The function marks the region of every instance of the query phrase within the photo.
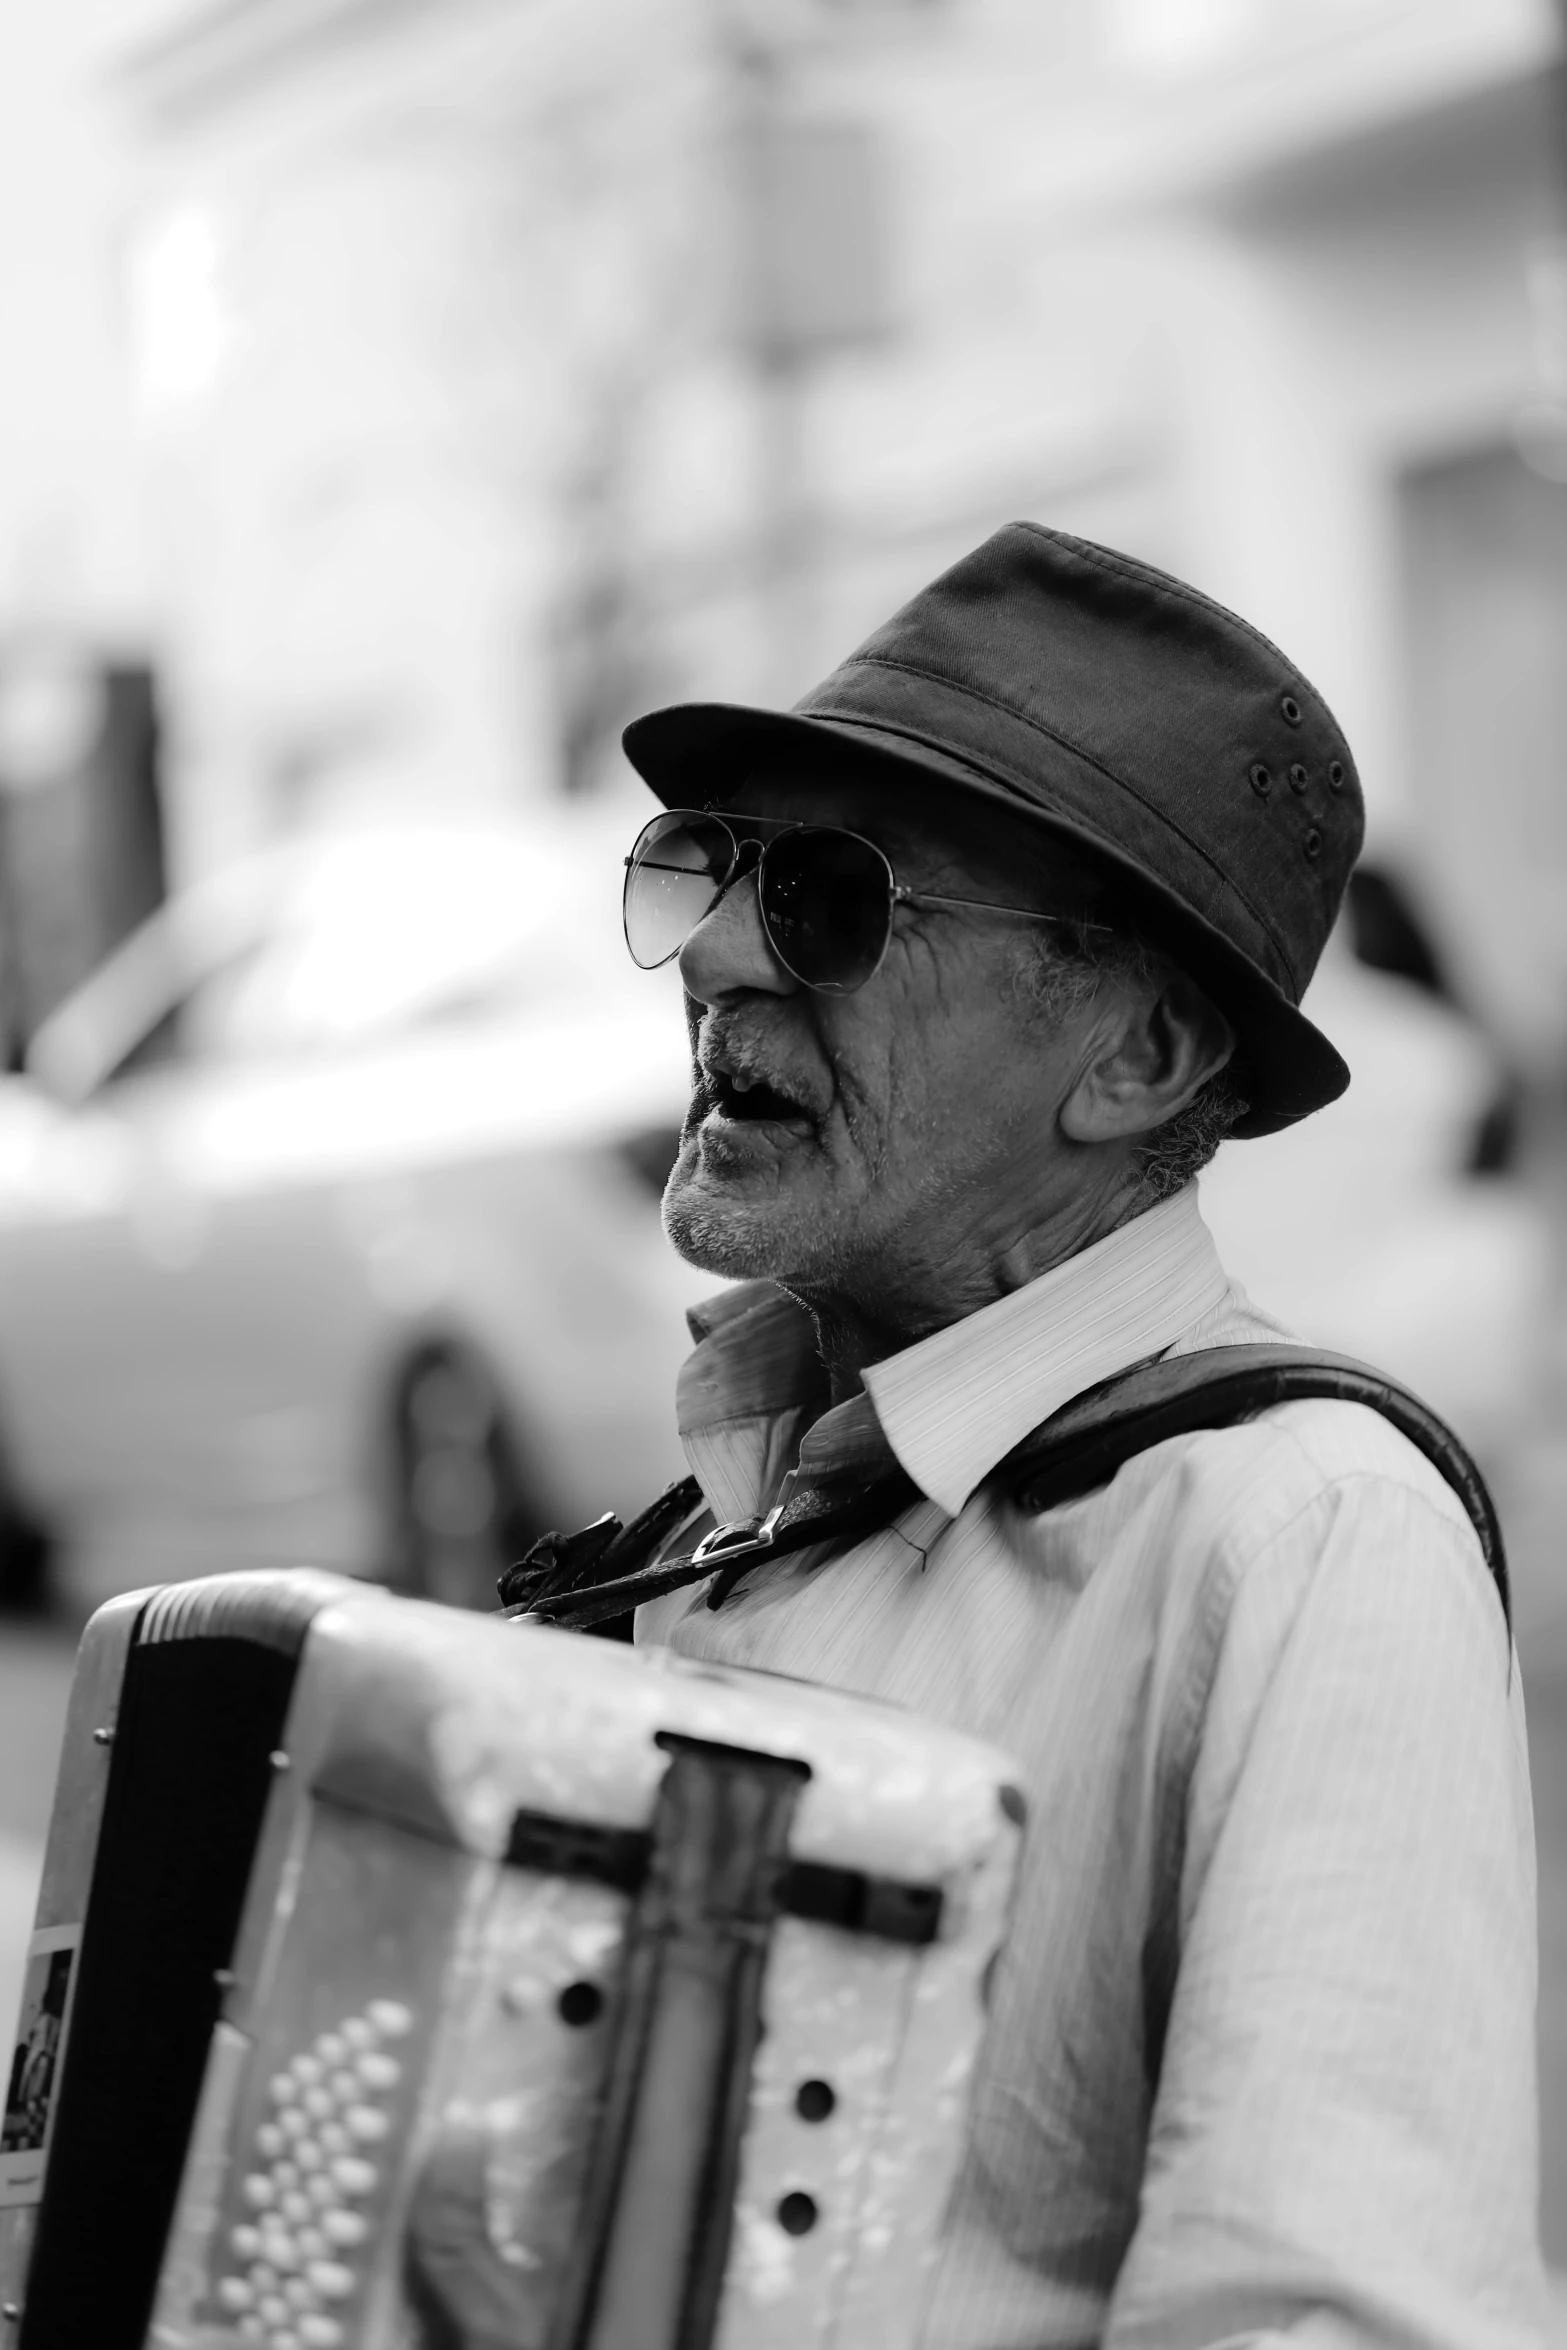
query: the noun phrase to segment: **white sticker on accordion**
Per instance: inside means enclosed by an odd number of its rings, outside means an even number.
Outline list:
[[[45,2163],[53,2121],[81,1933],[80,1924],[40,1929],[30,1939],[22,1989],[21,2007],[0,2129],[0,2207],[36,2203],[41,2197]]]

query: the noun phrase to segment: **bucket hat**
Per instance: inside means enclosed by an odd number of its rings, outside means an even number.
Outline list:
[[[1320,695],[1272,643],[1235,614],[1169,574],[1129,556],[1028,522],[1011,522],[923,589],[788,712],[712,703],[674,705],[637,718],[623,735],[628,758],[667,806],[722,802],[760,759],[855,746],[893,788],[912,768],[970,797],[1020,814],[1089,853],[1109,874],[1127,919],[1203,987],[1235,1028],[1250,1108],[1233,1131],[1251,1137],[1281,1129],[1338,1097],[1350,1081],[1343,1058],[1298,1007],[1336,916],[1364,831],[1361,789],[1344,736]]]

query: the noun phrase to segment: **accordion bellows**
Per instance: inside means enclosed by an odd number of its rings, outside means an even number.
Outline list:
[[[988,1970],[1003,1936],[1023,1812],[1003,1756],[872,1701],[527,1624],[477,1619],[315,1575],[238,1575],[113,1603],[83,1640],[29,1983],[53,1985],[54,2077],[11,2134],[32,2141],[0,2174],[0,2289],[18,2308],[17,2350],[242,2350],[773,2350],[918,2344],[944,2208],[960,2158]]]

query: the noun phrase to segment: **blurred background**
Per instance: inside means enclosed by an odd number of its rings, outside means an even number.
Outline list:
[[[1329,697],[1357,749],[1369,805],[1368,856],[1310,1002],[1357,1072],[1349,1097],[1296,1133],[1223,1151],[1203,1198],[1233,1270],[1303,1333],[1383,1361],[1449,1414],[1494,1479],[1511,1540],[1540,1832],[1545,2247],[1567,2274],[1567,1306],[1567,74],[1553,0],[56,0],[0,17],[0,2023],[15,2003],[76,1628],[114,1590],[237,1564],[312,1560],[474,1606],[537,1528],[640,1502],[678,1467],[669,1397],[694,1277],[665,1251],[656,1206],[683,1100],[683,1052],[673,978],[631,973],[618,937],[618,863],[643,812],[617,736],[638,709],[681,696],[790,700],[921,582],[1010,516],[1031,516],[1170,565],[1276,636]]]

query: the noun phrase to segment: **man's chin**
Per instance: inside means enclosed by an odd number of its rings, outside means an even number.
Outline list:
[[[820,1230],[820,1214],[811,1219],[807,1205],[790,1200],[774,1166],[770,1180],[759,1180],[755,1164],[735,1163],[726,1152],[703,1150],[700,1134],[687,1136],[665,1188],[662,1211],[665,1233],[680,1255],[690,1263],[724,1278],[785,1278],[799,1260],[802,1216]]]

